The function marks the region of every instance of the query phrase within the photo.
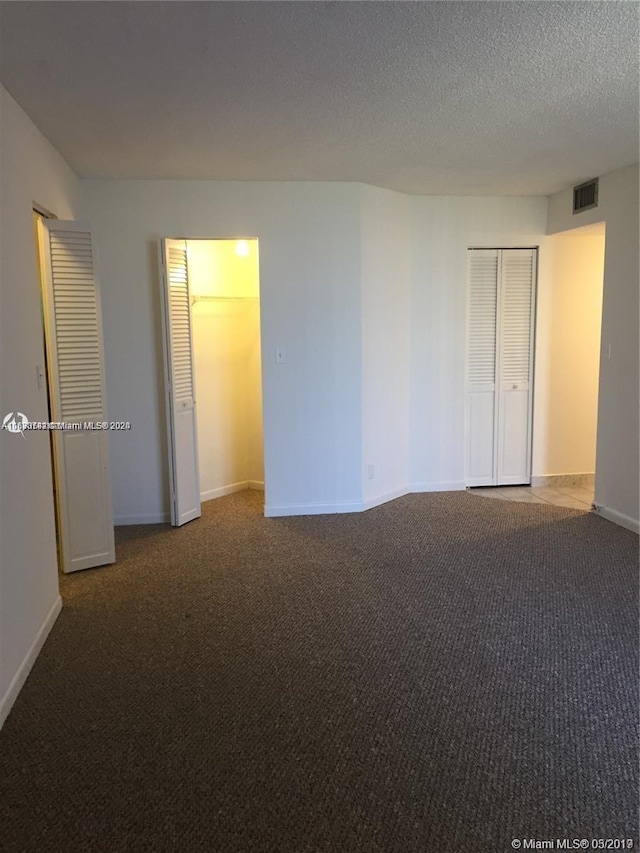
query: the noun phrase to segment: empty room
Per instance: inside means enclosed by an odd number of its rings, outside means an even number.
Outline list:
[[[219,853],[495,853],[516,849],[634,849],[638,843],[639,238],[639,5],[631,2],[207,2],[12,1],[0,3],[0,846],[3,851],[215,851]]]

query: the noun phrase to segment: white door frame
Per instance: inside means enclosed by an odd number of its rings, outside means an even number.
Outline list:
[[[190,242],[259,241],[258,236],[232,235],[233,236],[199,237],[184,236],[178,237],[163,236],[158,243],[158,252],[160,276],[163,351],[165,399],[166,409],[169,473],[170,492],[169,496],[171,525],[178,526],[192,519],[185,517],[185,521],[178,521],[179,515],[176,509],[174,497],[177,493],[179,476],[177,470],[173,405],[171,397],[171,380],[170,357],[168,335],[170,331],[165,279],[166,275],[166,261],[164,247],[167,241],[182,242],[186,244]],[[261,351],[260,366],[260,386],[264,413],[264,360]],[[199,483],[199,472],[197,468],[197,405],[194,399],[196,442],[195,452],[196,468],[196,478]],[[265,497],[267,488],[264,419],[263,414],[263,457],[265,461],[264,481]],[[191,360],[194,389],[196,385],[193,354],[193,338],[191,334]],[[259,305],[260,340],[262,345],[262,300],[260,294]],[[189,299],[190,323],[192,322],[191,309],[191,299]],[[199,511],[192,518],[201,516]]]

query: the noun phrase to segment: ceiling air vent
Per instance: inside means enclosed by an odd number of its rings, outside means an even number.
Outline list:
[[[573,190],[573,214],[597,207],[598,203],[598,177],[589,181],[574,187]]]

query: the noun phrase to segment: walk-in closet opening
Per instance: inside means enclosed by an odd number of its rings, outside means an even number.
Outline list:
[[[258,239],[216,239],[212,240],[186,240],[186,249],[191,311],[194,385],[197,404],[197,440],[200,499],[205,502],[246,488],[264,490],[264,468],[260,344],[259,261]]]

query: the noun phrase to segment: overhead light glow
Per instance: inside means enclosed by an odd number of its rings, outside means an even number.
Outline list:
[[[238,256],[244,257],[248,256],[249,252],[249,246],[247,240],[239,240],[236,245],[235,251]]]

